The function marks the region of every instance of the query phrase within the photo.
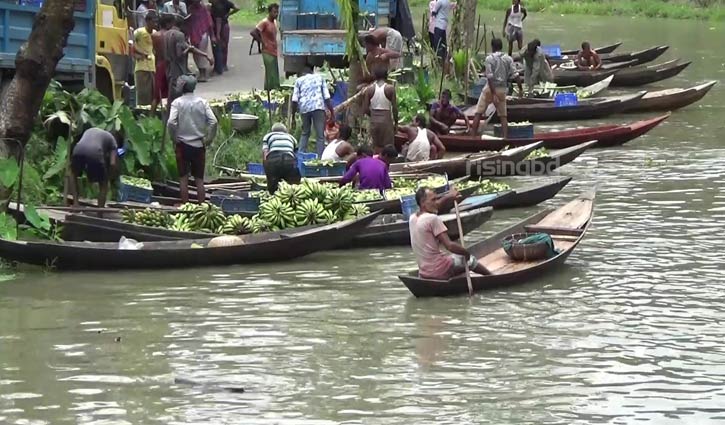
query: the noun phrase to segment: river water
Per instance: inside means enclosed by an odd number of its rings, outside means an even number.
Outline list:
[[[55,274],[20,270],[0,280],[0,423],[57,423],[432,424],[722,423],[725,419],[725,303],[723,299],[722,224],[725,217],[725,152],[722,143],[725,89],[718,85],[701,103],[674,114],[664,125],[622,148],[590,152],[560,172],[576,178],[549,206],[557,205],[594,184],[599,185],[595,220],[589,234],[562,270],[523,285],[464,298],[415,300],[395,276],[415,265],[409,249],[385,249],[322,253],[285,264],[160,272]],[[664,43],[672,45],[667,57],[679,56],[695,61],[685,72],[660,87],[686,86],[723,76],[725,58],[718,42],[725,38],[723,24],[618,18],[531,16],[527,31],[574,47],[583,28],[594,45],[623,39],[622,52]],[[467,239],[476,239],[540,209],[501,212]],[[246,388],[246,394],[229,393],[213,386],[174,385],[174,377]],[[639,116],[619,116],[609,122],[633,121]]]

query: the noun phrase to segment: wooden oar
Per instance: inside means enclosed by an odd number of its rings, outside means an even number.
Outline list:
[[[461,246],[465,249],[464,240],[464,234],[460,216],[458,202],[454,200],[454,205],[456,216],[459,234],[460,242]],[[468,260],[464,256],[464,261],[466,278],[469,292],[469,296],[473,297],[473,287],[468,264]]]

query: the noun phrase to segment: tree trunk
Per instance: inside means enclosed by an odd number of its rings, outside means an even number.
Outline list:
[[[476,0],[461,0],[461,6],[463,9],[463,13],[464,43],[465,47],[471,51],[474,51],[476,47],[475,44],[478,40],[475,40],[476,28]]]
[[[54,74],[56,66],[63,56],[63,50],[66,45],[68,36],[74,27],[74,2],[66,0],[46,0],[36,17],[28,41],[19,49],[15,62],[15,75],[0,99],[0,159],[12,156],[19,157],[20,150],[17,142],[24,146],[28,141],[45,92]]]
[[[0,158],[16,157],[20,161],[22,150],[29,139],[44,95],[54,74],[57,64],[63,56],[63,50],[67,43],[68,36],[74,27],[74,2],[66,0],[46,0],[36,17],[28,41],[22,45],[17,54],[15,62],[15,74],[9,84],[1,83],[0,102]],[[10,189],[0,186],[0,211],[4,207],[11,194]]]

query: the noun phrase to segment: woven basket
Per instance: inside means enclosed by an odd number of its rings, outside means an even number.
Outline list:
[[[534,261],[548,258],[548,254],[549,250],[548,245],[544,242],[529,244],[522,244],[515,242],[533,235],[535,233],[520,233],[510,235],[502,240],[503,249],[510,258],[516,261]]]

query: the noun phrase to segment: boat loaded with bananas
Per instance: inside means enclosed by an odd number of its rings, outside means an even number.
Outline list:
[[[592,221],[595,196],[595,192],[591,191],[557,209],[550,209],[534,215],[502,231],[491,237],[480,241],[468,247],[468,251],[491,272],[491,275],[480,275],[472,273],[470,277],[473,292],[492,288],[530,282],[540,277],[545,273],[562,266],[584,237]],[[450,296],[468,294],[469,290],[466,275],[462,274],[447,280],[438,280],[421,278],[417,270],[398,277],[415,297]],[[544,240],[551,237],[551,246]],[[530,239],[537,243],[526,244]]]

